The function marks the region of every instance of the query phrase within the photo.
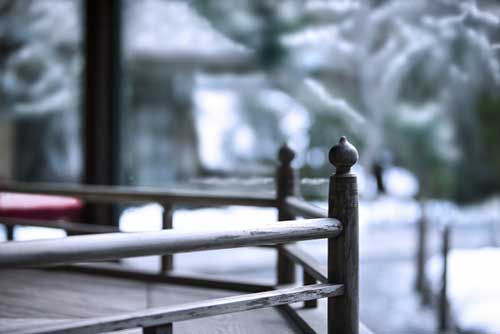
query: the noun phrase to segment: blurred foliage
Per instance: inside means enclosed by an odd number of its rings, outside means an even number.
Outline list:
[[[498,144],[498,94],[491,93],[498,89],[500,81],[499,60],[492,50],[492,45],[499,36],[500,18],[482,10],[472,1],[341,1],[283,1],[279,2],[242,0],[230,2],[192,0],[194,7],[222,33],[255,52],[272,86],[287,93],[308,110],[311,125],[308,131],[308,149],[327,153],[329,144],[335,142],[340,135],[347,135],[360,151],[363,164],[369,168],[387,150],[391,151],[397,165],[407,168],[417,175],[421,184],[420,195],[452,198],[459,201],[472,201],[498,191],[500,177]],[[304,175],[323,176],[330,168],[326,162],[322,167],[306,163],[303,168]]]

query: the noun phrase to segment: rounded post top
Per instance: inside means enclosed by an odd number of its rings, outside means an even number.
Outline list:
[[[282,165],[289,165],[291,162],[295,157],[295,153],[285,142],[280,148],[278,154],[279,161],[280,161]]]
[[[359,157],[357,149],[347,140],[345,136],[342,136],[339,141],[339,143],[332,147],[329,153],[329,159],[332,165],[336,166],[336,174],[345,174],[349,173],[352,166],[357,162]]]

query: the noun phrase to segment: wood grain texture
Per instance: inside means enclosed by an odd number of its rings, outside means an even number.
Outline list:
[[[59,266],[49,269],[53,270],[87,274],[112,278],[118,278],[139,281],[145,283],[162,283],[174,285],[181,285],[194,287],[209,288],[223,290],[254,293],[272,290],[274,286],[241,281],[223,279],[213,275],[202,275],[198,273],[191,273],[175,271],[168,272],[168,275],[146,272],[132,268],[128,268],[115,264],[100,263],[98,264],[87,264]]]
[[[0,191],[8,192],[42,194],[66,196],[76,197],[91,202],[118,203],[161,203],[216,206],[219,205],[240,205],[264,207],[276,207],[276,199],[272,196],[253,194],[244,194],[241,192],[227,193],[223,193],[219,191],[203,191],[192,189],[173,188],[168,190],[150,187],[103,186],[99,185],[71,185],[39,183],[7,182],[0,182]]]
[[[0,268],[30,266],[34,266],[114,259],[139,256],[158,255],[197,251],[283,243],[295,241],[334,237],[340,233],[340,223],[334,219],[311,219],[261,224],[242,227],[235,226],[222,229],[206,231],[189,231],[167,230],[152,232],[118,233],[65,237],[60,239],[53,239],[0,243]]]
[[[328,239],[328,281],[332,284],[345,284],[345,293],[341,298],[328,298],[328,334],[344,333],[359,334],[359,237],[358,214],[358,200],[357,179],[355,175],[350,172],[351,168],[358,160],[358,153],[355,147],[350,144],[345,137],[342,137],[337,145],[332,148],[329,153],[329,159],[336,169],[335,174],[330,177],[329,196],[329,205],[328,216],[341,221],[343,230],[339,237],[335,239]]]
[[[210,298],[228,297],[237,293],[213,289],[204,289],[157,283],[143,283],[133,280],[106,278],[90,275],[42,270],[15,269],[17,270],[0,271],[0,334],[23,333],[44,326],[73,322],[80,319],[103,315],[111,315],[124,312],[142,310],[147,308],[193,302]],[[189,334],[193,333],[214,334],[236,333],[245,334],[264,333],[267,329],[274,333],[296,333],[295,329],[275,308],[267,308],[188,321],[175,324],[175,334]],[[135,328],[112,333],[126,334],[142,334],[142,330]]]
[[[287,304],[309,300],[343,295],[343,285],[318,284],[308,286],[244,295],[234,296],[168,307],[151,308],[143,311],[132,312],[111,316],[78,321],[70,324],[42,327],[27,332],[26,334],[40,334],[44,333],[61,334],[91,334],[97,332],[119,330],[137,327],[150,327],[175,322],[231,313]]]
[[[193,302],[210,298],[219,298],[234,295],[234,292],[211,289],[204,289],[165,284],[161,282],[140,283],[135,280],[112,279],[91,275],[41,270],[14,269],[16,270],[0,271],[0,334],[22,333],[43,326],[67,323],[100,314],[117,314],[116,307],[124,311],[132,311],[152,307],[165,306]],[[175,334],[210,334],[301,333],[289,317],[283,318],[283,314],[274,307],[237,313],[222,315],[176,323],[174,327]],[[326,333],[327,327],[326,317],[327,311],[326,300],[320,300],[318,309],[299,309],[294,311],[306,320],[315,333]],[[85,304],[81,305],[80,296],[105,292],[104,298],[85,298]],[[121,334],[142,334],[142,329],[134,328],[112,333]],[[364,326],[360,325],[360,334],[372,334]],[[77,293],[70,294],[71,298],[66,298],[68,290],[76,290]],[[58,292],[58,298],[53,297],[54,290]],[[51,302],[42,302],[48,298]],[[89,313],[81,313],[82,309]],[[125,288],[126,294],[122,296]]]
[[[328,327],[328,323],[329,322],[325,321],[327,314],[327,300],[318,300],[318,308],[314,309],[310,309],[300,308],[296,310],[299,315],[309,324],[316,333],[327,333]],[[359,334],[374,334],[369,328],[360,321],[359,324]],[[390,334],[396,334],[395,332]],[[385,332],[381,334],[386,334]]]
[[[331,188],[329,210],[329,216],[339,219],[342,223],[343,231],[339,237],[335,239],[332,238],[328,240],[328,274],[329,282],[333,284],[345,284],[346,288],[346,294],[338,299],[334,298],[329,299],[329,326],[328,334],[344,333],[357,334],[359,330],[359,250],[358,242],[359,238],[358,216],[357,185],[355,176],[349,174],[347,175],[333,175],[330,182]]]
[[[146,294],[147,288],[145,284],[129,280],[124,280],[61,272],[52,272],[37,270],[15,269],[17,270],[0,270],[0,318],[30,318],[61,319],[84,318],[121,313],[146,308],[147,304]]]

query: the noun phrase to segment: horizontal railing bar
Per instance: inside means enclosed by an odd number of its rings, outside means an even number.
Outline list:
[[[150,283],[160,283],[217,289],[233,291],[254,293],[272,290],[274,288],[272,285],[258,284],[232,280],[227,280],[205,275],[180,272],[176,271],[171,271],[166,274],[162,274],[146,272],[131,268],[125,268],[121,265],[105,264],[83,264],[79,265],[56,266],[50,270],[77,272],[78,273],[96,275],[115,278],[126,279]]]
[[[181,305],[154,308],[112,316],[108,316],[76,321],[70,323],[48,326],[41,326],[24,334],[41,334],[48,333],[57,334],[61,333],[70,334],[86,334],[122,330],[132,328],[157,326],[176,322],[250,310],[299,302],[342,295],[344,289],[343,285],[318,284],[279,290],[242,295],[189,303]]]
[[[66,196],[75,197],[92,202],[121,203],[148,203],[152,202],[161,203],[208,206],[227,205],[235,205],[269,207],[276,207],[276,201],[274,196],[234,193],[225,193],[195,190],[177,189],[166,190],[157,188],[149,187],[110,186],[98,185],[76,185],[56,184],[9,182],[8,183],[2,182],[0,185],[0,191],[5,192],[40,194]]]
[[[107,260],[131,257],[170,254],[206,250],[286,243],[296,241],[336,237],[341,231],[341,224],[336,219],[319,219],[284,221],[241,227],[233,225],[223,229],[200,231],[166,230],[150,232],[116,233],[76,236],[56,239],[5,242],[0,244],[0,268],[36,266]]]
[[[290,259],[297,264],[303,267],[304,271],[305,271],[315,279],[320,282],[324,283],[328,282],[328,277],[326,269],[315,259],[310,255],[301,249],[298,245],[294,244],[285,245],[279,246],[283,251],[284,255]]]
[[[101,225],[91,224],[79,223],[64,221],[47,220],[35,219],[13,218],[9,217],[0,217],[0,223],[9,226],[31,226],[38,227],[55,228],[64,230],[68,232],[84,234],[111,233],[120,232],[119,227]]]
[[[315,205],[309,203],[302,199],[295,197],[288,197],[285,199],[286,209],[291,213],[295,215],[302,216],[305,218],[325,218],[329,215],[327,215],[327,210],[326,210]]]

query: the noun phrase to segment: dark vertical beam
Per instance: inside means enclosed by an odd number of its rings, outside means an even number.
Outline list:
[[[426,266],[427,252],[428,226],[428,220],[425,211],[425,205],[422,200],[420,204],[421,212],[421,216],[417,223],[417,234],[418,238],[417,242],[416,263],[416,275],[415,286],[416,292],[420,294],[422,303],[426,305],[430,304],[431,300],[430,295],[430,291],[427,282]]]
[[[173,210],[172,205],[168,204],[163,204],[162,227],[162,229],[172,229],[173,227]],[[173,268],[173,255],[164,255],[162,256],[161,257],[161,265],[160,269],[162,273],[166,273],[172,270]]]
[[[328,334],[335,334],[344,333],[359,334],[359,249],[358,204],[357,181],[356,176],[350,172],[351,167],[358,161],[358,153],[355,147],[348,142],[346,138],[342,137],[337,145],[332,148],[329,153],[329,160],[336,168],[336,172],[330,177],[329,202],[328,216],[339,220],[342,224],[343,230],[339,237],[328,239],[328,282],[344,284],[345,288],[343,296],[328,299]]]
[[[278,157],[280,164],[277,170],[276,177],[277,207],[278,206],[278,221],[292,220],[296,218],[286,210],[286,205],[285,200],[287,196],[291,196],[296,194],[296,174],[291,165],[291,163],[295,156],[295,153],[285,144],[279,149]],[[295,276],[295,265],[290,259],[279,250],[278,249],[277,266],[277,283],[280,285],[294,283],[296,279]]]
[[[144,327],[143,330],[143,334],[173,334],[173,324],[171,323],[169,324],[162,325],[160,326],[148,327]]]
[[[449,309],[448,296],[448,257],[450,246],[450,225],[446,225],[443,232],[442,247],[442,266],[441,288],[439,296],[438,315],[438,320],[439,332],[446,332],[451,329],[451,325]]]
[[[14,231],[15,227],[13,226],[4,225],[6,230],[6,240],[9,241],[13,241],[14,239]]]
[[[84,172],[83,181],[87,184],[96,184],[113,185],[119,183],[120,151],[120,105],[122,101],[120,85],[121,81],[121,0],[94,1],[88,0],[84,2],[84,40],[85,44],[84,97],[83,101],[84,111],[84,132]],[[116,225],[117,221],[115,213],[111,206],[95,205],[87,207],[85,221],[108,225]]]
[[[317,283],[316,279],[309,274],[306,270],[303,270],[303,284],[306,285],[312,285]],[[316,300],[310,300],[305,302],[304,303],[304,308],[316,308],[318,305],[318,301]]]

